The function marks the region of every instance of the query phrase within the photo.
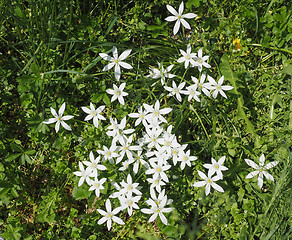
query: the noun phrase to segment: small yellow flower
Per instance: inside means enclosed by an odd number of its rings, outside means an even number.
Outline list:
[[[234,51],[235,50],[241,50],[242,48],[241,44],[240,43],[240,39],[236,39],[238,38],[234,39],[232,43],[235,47]]]

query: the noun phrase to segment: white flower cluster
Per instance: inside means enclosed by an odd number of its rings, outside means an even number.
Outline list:
[[[164,187],[170,182],[168,171],[178,164],[181,171],[187,166],[191,167],[198,157],[192,156],[187,144],[180,144],[175,134],[172,133],[172,126],[167,124],[165,115],[171,112],[171,108],[162,108],[158,99],[154,105],[143,103],[135,113],[128,114],[129,118],[135,118],[135,127],[142,124],[144,129],[142,133],[135,132],[135,129],[127,129],[127,120],[125,116],[119,124],[117,119],[110,117],[110,124],[107,128],[106,134],[111,138],[111,146],[104,146],[96,152],[97,156],[91,150],[88,161],[79,162],[79,170],[73,173],[79,177],[78,188],[86,182],[89,187],[89,191],[94,191],[98,198],[103,191],[104,185],[108,180],[106,177],[101,178],[101,172],[107,170],[106,164],[112,164],[111,168],[117,167],[116,171],[127,172],[127,178],[118,183],[109,179],[114,191],[105,202],[106,211],[100,209],[96,209],[103,217],[99,220],[98,224],[106,223],[109,231],[113,221],[119,224],[124,224],[123,220],[116,216],[121,211],[126,210],[130,217],[140,208],[138,204],[143,195],[136,176],[140,173],[150,176],[146,179],[149,185],[150,198],[145,202],[150,208],[142,208],[141,213],[150,214],[149,222],[154,221],[158,216],[166,226],[168,222],[164,214],[170,212],[174,209],[166,206],[172,203],[165,193]],[[154,79],[160,79],[162,85],[169,92],[169,96],[175,96],[178,101],[182,101],[181,94],[188,95],[188,101],[193,100],[200,102],[199,96],[203,93],[207,96],[215,98],[220,95],[227,99],[225,92],[231,90],[233,86],[223,85],[224,75],[217,82],[210,76],[203,72],[200,76],[200,80],[192,76],[193,84],[183,89],[187,82],[181,82],[177,86],[176,81],[172,81],[172,87],[164,86],[167,78],[171,79],[177,76],[170,73],[174,65],[164,68],[162,64],[158,62],[158,68],[150,68],[150,73],[146,77]],[[215,182],[224,178],[222,172],[229,169],[222,165],[227,157],[223,156],[217,161],[211,157],[212,164],[202,165],[208,170],[207,177],[203,172],[198,170],[199,175],[204,181],[195,182],[192,186],[199,187],[205,186],[205,195],[209,194],[212,187],[221,193],[225,190]],[[114,67],[114,75],[118,82],[121,76],[121,68],[132,69],[132,66],[124,61],[131,53],[131,49],[127,49],[119,57],[117,47],[112,48],[113,57],[103,53],[99,54],[101,58],[110,62],[101,71],[107,71]],[[211,68],[207,61],[210,56],[203,56],[202,48],[196,53],[191,53],[191,46],[189,43],[186,50],[179,50],[182,55],[176,62],[184,64],[185,70],[189,67],[197,67],[200,73],[204,67]],[[258,184],[261,189],[264,176],[273,181],[273,177],[265,171],[277,165],[278,162],[271,162],[264,166],[265,155],[261,155],[259,166],[250,160],[245,159],[246,163],[257,170],[248,174],[245,178],[251,178],[258,175]],[[167,9],[175,16],[166,17],[166,21],[176,21],[173,31],[174,35],[179,31],[180,24],[189,29],[191,25],[185,20],[197,17],[194,13],[183,14],[184,6],[183,1],[179,7],[178,13],[173,7],[167,5]],[[56,123],[54,131],[58,132],[61,125],[66,129],[71,131],[71,127],[64,121],[72,119],[72,115],[63,116],[67,104],[63,103],[57,113],[51,106],[50,110],[54,117],[42,123],[49,124]],[[81,108],[87,115],[84,120],[88,121],[92,119],[94,127],[99,128],[99,120],[107,120],[101,114],[105,106],[96,107],[90,102],[90,108],[86,107]],[[124,97],[128,95],[124,90],[127,83],[122,83],[119,87],[113,84],[113,88],[105,91],[112,96],[112,102],[117,99],[121,105],[125,104]],[[120,205],[112,210],[111,199],[118,199]]]

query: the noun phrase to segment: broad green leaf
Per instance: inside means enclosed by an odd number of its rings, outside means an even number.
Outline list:
[[[78,181],[76,181],[75,185],[72,192],[72,196],[77,200],[88,198],[91,195],[92,191],[88,191],[89,187],[84,181],[84,184],[82,186],[78,187]]]
[[[17,158],[22,154],[20,153],[16,153],[14,154],[10,154],[7,158],[6,156],[5,161],[9,162],[16,159]]]

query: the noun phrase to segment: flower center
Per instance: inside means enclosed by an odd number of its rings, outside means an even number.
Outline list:
[[[219,86],[216,87],[219,91],[220,87]]]
[[[118,63],[120,61],[116,60],[115,59],[115,63]]]
[[[120,95],[122,93],[119,91],[120,90],[116,91],[116,95]]]
[[[212,181],[209,179],[206,181],[209,183]]]
[[[262,169],[258,170],[261,172],[264,170]]]
[[[202,63],[202,60],[200,59],[197,60],[198,63]]]
[[[62,120],[60,119],[62,118],[58,117],[58,121]]]

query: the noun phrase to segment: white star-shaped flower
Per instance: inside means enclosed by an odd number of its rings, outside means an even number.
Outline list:
[[[180,83],[178,86],[177,86],[175,82],[173,80],[172,84],[172,88],[167,86],[164,86],[165,89],[170,92],[168,95],[169,96],[173,96],[175,95],[178,101],[181,102],[182,100],[181,95],[179,94],[183,93],[183,92],[182,88],[183,89],[185,85],[185,82]]]
[[[224,162],[226,158],[226,156],[221,157],[218,161],[218,163],[215,159],[211,158],[211,160],[212,164],[204,164],[203,166],[208,169],[209,169],[210,175],[213,175],[215,173],[221,178],[219,179],[223,179],[223,176],[222,171],[228,170],[228,168],[224,166],[223,165]]]
[[[65,129],[70,131],[72,130],[70,126],[66,123],[64,121],[72,118],[75,117],[71,115],[63,116],[66,105],[64,101],[59,110],[58,115],[57,112],[52,107],[50,108],[51,112],[54,117],[55,118],[51,118],[46,121],[42,122],[45,124],[51,124],[56,122],[55,128],[56,134],[59,130],[60,126],[60,123]]]
[[[275,166],[280,162],[277,161],[271,162],[267,164],[264,167],[265,157],[263,153],[260,157],[259,161],[259,165],[258,165],[254,162],[252,160],[246,159],[245,160],[246,163],[253,168],[257,170],[252,172],[251,172],[245,177],[247,178],[251,178],[257,175],[259,175],[258,178],[258,185],[261,189],[263,185],[263,176],[272,181],[274,181],[274,180],[273,176],[266,171],[267,170]]]
[[[184,18],[191,19],[191,18],[195,18],[197,15],[193,13],[182,14],[184,10],[184,4],[182,1],[179,7],[178,12],[171,6],[169,5],[166,6],[169,12],[175,16],[170,16],[165,19],[165,20],[170,22],[175,21],[176,21],[175,25],[173,29],[173,34],[176,35],[176,34],[179,30],[180,26],[181,23],[185,28],[190,29],[191,29],[190,25],[189,24]]]
[[[194,85],[188,86],[186,89],[188,90],[183,90],[183,92],[182,93],[186,95],[188,95],[188,101],[189,101],[193,98],[198,102],[200,102],[200,100],[198,96],[201,94],[198,90],[197,92],[197,84],[192,84]]]
[[[96,128],[98,128],[99,123],[98,122],[99,119],[103,120],[107,120],[100,114],[102,112],[105,107],[106,106],[101,106],[96,109],[95,109],[94,105],[90,102],[90,109],[86,107],[81,107],[84,112],[88,114],[88,116],[86,116],[84,120],[87,121],[93,119],[93,123]]]
[[[220,94],[220,95],[227,99],[227,97],[225,93],[224,92],[224,91],[228,91],[233,89],[233,87],[228,85],[226,85],[222,86],[224,80],[224,76],[222,76],[219,80],[217,84],[216,82],[212,77],[208,75],[208,79],[212,86],[213,91],[214,89],[213,95],[212,93],[213,98],[216,98],[219,92]]]
[[[120,103],[120,104],[124,105],[125,104],[124,99],[123,97],[128,95],[128,93],[124,92],[123,91],[126,85],[126,83],[123,83],[119,86],[121,87],[117,87],[114,83],[113,85],[113,89],[110,89],[106,90],[107,93],[113,95],[111,99],[111,102],[115,101],[117,98]]]
[[[126,223],[123,222],[123,220],[116,216],[115,215],[119,213],[121,209],[120,207],[116,208],[113,210],[112,211],[111,204],[111,203],[109,199],[107,199],[106,202],[105,207],[106,205],[106,211],[99,209],[96,210],[103,216],[98,222],[99,225],[104,224],[102,223],[107,222],[107,226],[108,230],[110,230],[112,223],[113,220],[115,222],[122,225]]]
[[[210,97],[211,95],[209,91],[213,89],[211,83],[205,83],[206,75],[205,73],[202,73],[200,80],[200,81],[196,78],[192,76],[191,77],[193,81],[194,81],[196,85],[197,83],[197,88],[198,90],[203,92],[206,96]]]
[[[148,222],[152,222],[157,218],[158,214],[162,222],[166,225],[167,225],[167,220],[163,213],[171,212],[174,209],[172,208],[166,208],[165,205],[167,205],[167,196],[165,195],[161,200],[159,204],[158,204],[152,199],[147,200],[146,203],[152,207],[150,209],[146,209],[146,208],[141,209],[142,212],[147,214],[151,214],[153,215],[149,218]]]
[[[189,44],[188,43],[186,53],[185,51],[180,49],[180,51],[183,56],[183,57],[180,58],[176,61],[180,63],[184,62],[185,69],[187,68],[190,63],[192,67],[196,65],[196,63],[194,59],[192,59],[197,57],[197,54],[195,53],[191,53],[191,45]]]
[[[107,61],[110,61],[110,63],[105,66],[102,70],[102,71],[106,71],[110,69],[114,66],[115,66],[115,70],[114,75],[115,73],[115,78],[119,81],[121,74],[120,66],[127,69],[132,69],[132,66],[129,64],[122,61],[123,60],[124,60],[128,57],[131,52],[131,49],[128,49],[123,52],[119,57],[118,55],[118,51],[116,47],[114,46],[112,51],[113,53],[113,57],[111,57],[107,54],[103,53],[99,53],[100,57]]]
[[[199,71],[201,72],[203,67],[207,68],[211,68],[211,66],[206,62],[209,57],[210,56],[203,56],[202,53],[202,48],[200,48],[198,52],[198,56],[195,58],[195,62],[194,66],[197,66]]]
[[[212,187],[216,190],[220,192],[224,192],[224,189],[214,182],[220,180],[220,177],[218,176],[211,177],[210,171],[208,172],[208,176],[207,176],[202,172],[199,170],[198,169],[198,173],[201,178],[205,180],[203,181],[196,182],[192,185],[195,187],[199,187],[206,186],[205,188],[205,192],[206,196],[210,193],[211,186]]]

